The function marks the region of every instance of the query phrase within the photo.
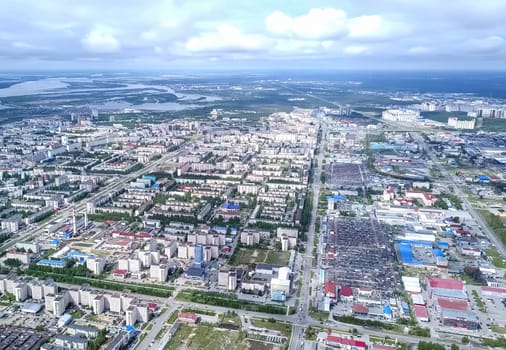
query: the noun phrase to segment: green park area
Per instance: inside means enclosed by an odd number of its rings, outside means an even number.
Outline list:
[[[236,295],[223,293],[199,291],[199,290],[186,289],[181,291],[177,294],[176,299],[180,301],[190,302],[231,308],[236,309],[241,309],[250,311],[274,314],[286,314],[286,308],[281,306],[265,304],[259,304],[254,302],[243,300],[239,300]]]
[[[200,325],[196,326],[182,325],[164,349],[169,350],[242,350],[268,350],[272,349],[272,345],[252,342],[247,339],[245,332],[239,331],[231,331],[227,329],[222,329],[214,327],[210,325]]]
[[[290,257],[290,252],[286,251],[281,251],[269,250],[257,248],[241,248],[243,247],[237,249],[233,256],[230,259],[230,265],[247,265],[251,264],[264,263],[278,265],[287,265]]]

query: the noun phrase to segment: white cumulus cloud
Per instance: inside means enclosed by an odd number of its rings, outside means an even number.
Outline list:
[[[351,45],[344,48],[344,53],[347,55],[359,55],[363,54],[368,53],[369,50],[367,46],[359,45]]]
[[[113,53],[119,51],[121,47],[120,42],[111,34],[98,29],[95,29],[90,32],[83,38],[81,42],[83,46],[87,51],[95,53]]]
[[[505,46],[505,42],[503,38],[499,36],[488,36],[488,37],[469,40],[466,45],[471,52],[476,53],[493,53],[502,50]]]
[[[289,36],[307,39],[321,39],[336,38],[344,36],[347,32],[346,19],[346,14],[343,10],[331,8],[312,8],[307,14],[297,17],[291,17],[280,11],[276,11],[272,13],[267,17],[265,22],[267,30],[272,33],[280,35]]]
[[[252,34],[244,34],[235,26],[228,24],[219,24],[214,32],[206,32],[194,37],[188,39],[185,46],[188,51],[193,52],[201,52],[205,51],[212,52],[217,52],[226,50],[233,51],[257,51],[266,48],[266,40],[263,36]]]

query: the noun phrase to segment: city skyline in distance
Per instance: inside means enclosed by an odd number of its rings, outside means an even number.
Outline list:
[[[3,70],[112,69],[127,70],[188,69],[211,70],[240,69],[420,69],[503,70],[506,53],[506,25],[501,17],[506,10],[506,2],[493,0],[482,3],[466,0],[444,3],[435,0],[423,1],[301,1],[294,3],[287,1],[263,1],[230,3],[226,1],[151,1],[146,4],[135,1],[103,2],[92,0],[76,4],[65,0],[56,0],[49,3],[25,0],[3,2],[4,9],[0,15],[0,65]]]

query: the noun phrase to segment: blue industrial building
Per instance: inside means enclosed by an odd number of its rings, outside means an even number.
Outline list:
[[[445,256],[441,249],[433,249],[434,256],[439,257],[443,257]]]
[[[443,242],[439,241],[441,242],[437,242],[437,246],[441,249],[448,249],[449,247],[449,246],[448,242]]]
[[[393,312],[390,306],[389,305],[385,305],[383,308],[383,313],[385,318],[391,319],[393,315]]]
[[[412,246],[408,243],[398,243],[397,245],[401,258],[401,259],[404,264],[417,265],[423,265],[423,261],[415,260],[414,257],[411,247]]]
[[[43,266],[57,267],[61,268],[65,267],[66,263],[65,261],[61,260],[44,259],[37,261],[36,265]]]
[[[226,203],[224,204],[223,204],[222,208],[226,210],[228,210],[235,211],[240,210],[240,205],[234,204]]]
[[[481,175],[477,177],[478,181],[483,182],[490,182],[490,178],[489,177],[484,175]]]

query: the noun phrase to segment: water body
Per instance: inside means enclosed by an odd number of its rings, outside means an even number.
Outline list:
[[[506,72],[475,72],[453,71],[449,72],[441,71],[385,71],[363,72],[358,71],[308,72],[287,72],[273,73],[273,75],[283,79],[302,80],[317,82],[332,82],[337,83],[342,82],[343,86],[353,89],[362,90],[368,90],[388,92],[393,91],[402,91],[416,93],[458,93],[471,94],[477,97],[499,98],[506,99]],[[349,84],[350,80],[355,84]]]
[[[160,85],[150,85],[139,83],[124,83],[124,86],[109,88],[111,87],[99,88],[72,88],[69,83],[76,82],[83,82],[92,83],[94,80],[87,78],[73,78],[61,77],[59,78],[49,78],[36,80],[32,80],[16,83],[4,88],[0,88],[0,97],[7,97],[24,96],[53,93],[78,92],[120,91],[127,90],[156,90],[172,94],[183,100],[192,100],[203,99],[209,101],[215,101],[221,99],[216,96],[209,96],[194,94],[177,93],[171,87]],[[95,81],[100,84],[100,78]]]
[[[154,103],[132,104],[125,101],[119,100],[115,100],[113,101],[108,101],[104,103],[94,104],[86,104],[91,108],[97,108],[101,110],[117,110],[130,109],[152,111],[177,111],[196,108],[201,106],[193,104],[182,104],[175,102]]]

